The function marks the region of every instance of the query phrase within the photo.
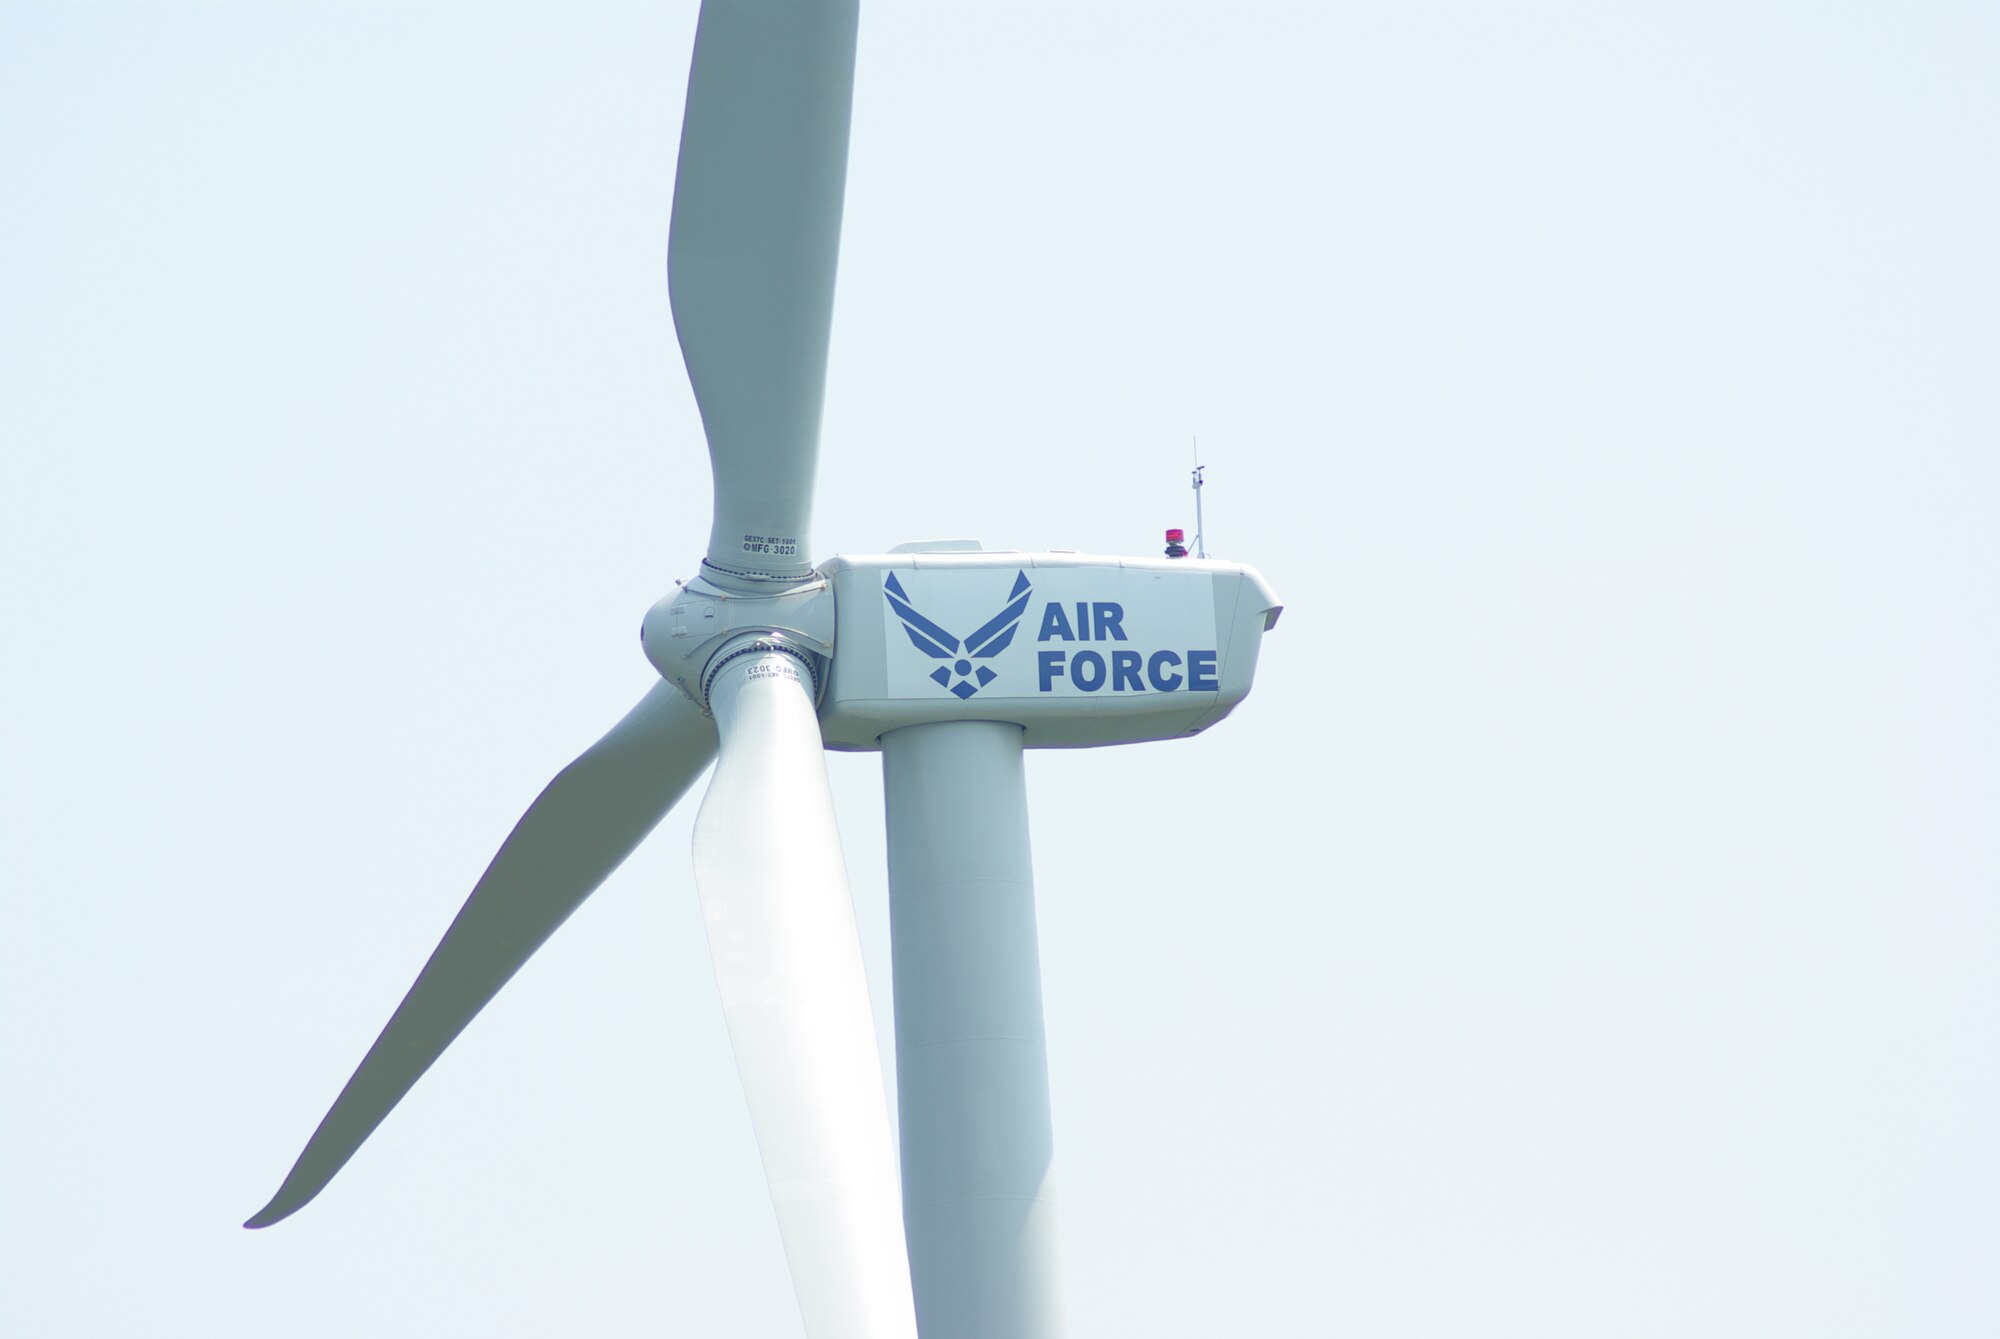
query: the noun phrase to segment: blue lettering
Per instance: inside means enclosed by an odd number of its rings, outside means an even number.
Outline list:
[[[1046,606],[1038,640],[1044,642],[1052,639],[1075,640],[1075,635],[1065,616],[1063,605],[1050,601]]]
[[[1098,641],[1111,640],[1124,641],[1128,640],[1122,628],[1123,609],[1119,604],[1108,602],[1096,602],[1092,606],[1094,637]]]
[[[1185,689],[1191,692],[1219,692],[1219,654],[1218,650],[1156,651],[1149,656],[1137,650],[1120,650],[1103,653],[1092,650],[1045,650],[1037,652],[1039,692],[1050,693],[1065,678],[1079,691],[1093,693],[1107,688],[1114,693],[1173,692]]]

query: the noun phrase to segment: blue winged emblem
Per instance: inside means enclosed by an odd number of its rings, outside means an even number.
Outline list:
[[[1023,570],[1018,572],[1005,608],[962,641],[916,610],[894,572],[886,576],[884,594],[913,645],[929,657],[952,663],[939,666],[928,677],[962,700],[968,699],[999,676],[989,667],[972,663],[994,657],[1010,645],[1031,595],[1031,585]]]

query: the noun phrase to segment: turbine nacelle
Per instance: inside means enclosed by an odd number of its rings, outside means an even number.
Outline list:
[[[820,565],[832,588],[840,641],[819,715],[829,748],[875,750],[883,734],[906,726],[953,720],[1003,721],[1023,727],[1027,747],[1082,747],[1175,738],[1198,733],[1229,713],[1250,691],[1262,634],[1274,626],[1282,606],[1256,569],[1228,562],[1063,553],[988,552],[967,541],[905,546],[888,554],[837,556]]]

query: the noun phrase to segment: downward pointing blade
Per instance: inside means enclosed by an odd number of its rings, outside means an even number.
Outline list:
[[[721,758],[697,819],[694,849],[696,877],[733,1046],[760,1147],[807,1335],[812,1339],[915,1339],[916,1332],[887,1110],[866,985],[814,707],[795,661],[775,649],[742,654],[720,671],[708,693],[721,733]]]
[[[715,486],[715,512],[707,559],[724,571],[769,578],[803,577],[809,570],[809,527],[844,188],[856,34],[856,0],[708,0],[701,7],[682,133],[669,246],[670,292],[677,331],[709,443]]]
[[[527,810],[486,871],[409,992],[313,1136],[275,1197],[244,1225],[258,1229],[287,1217],[316,1196],[457,1035],[539,947],[653,829],[714,756],[717,742],[712,724],[682,692],[664,683],[657,686],[607,734],[559,774]]]

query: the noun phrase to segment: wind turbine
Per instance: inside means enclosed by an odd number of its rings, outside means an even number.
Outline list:
[[[668,262],[673,316],[709,444],[715,491],[713,528],[699,574],[647,613],[641,641],[664,681],[550,783],[520,820],[274,1197],[245,1226],[275,1224],[316,1196],[438,1056],[527,959],[663,818],[713,759],[717,766],[695,823],[694,869],[724,1009],[807,1334],[814,1339],[896,1336],[1048,1338],[1059,1334],[1051,1130],[1023,765],[1025,747],[1081,747],[1192,735],[1225,716],[1249,691],[1261,638],[1281,608],[1254,569],[1220,561],[984,551],[975,541],[939,541],[811,563],[808,531],[843,196],[856,32],[856,0],[705,0],[698,20],[672,216]],[[901,1155],[900,1192],[870,1007],[822,749],[878,750],[884,755]]]

